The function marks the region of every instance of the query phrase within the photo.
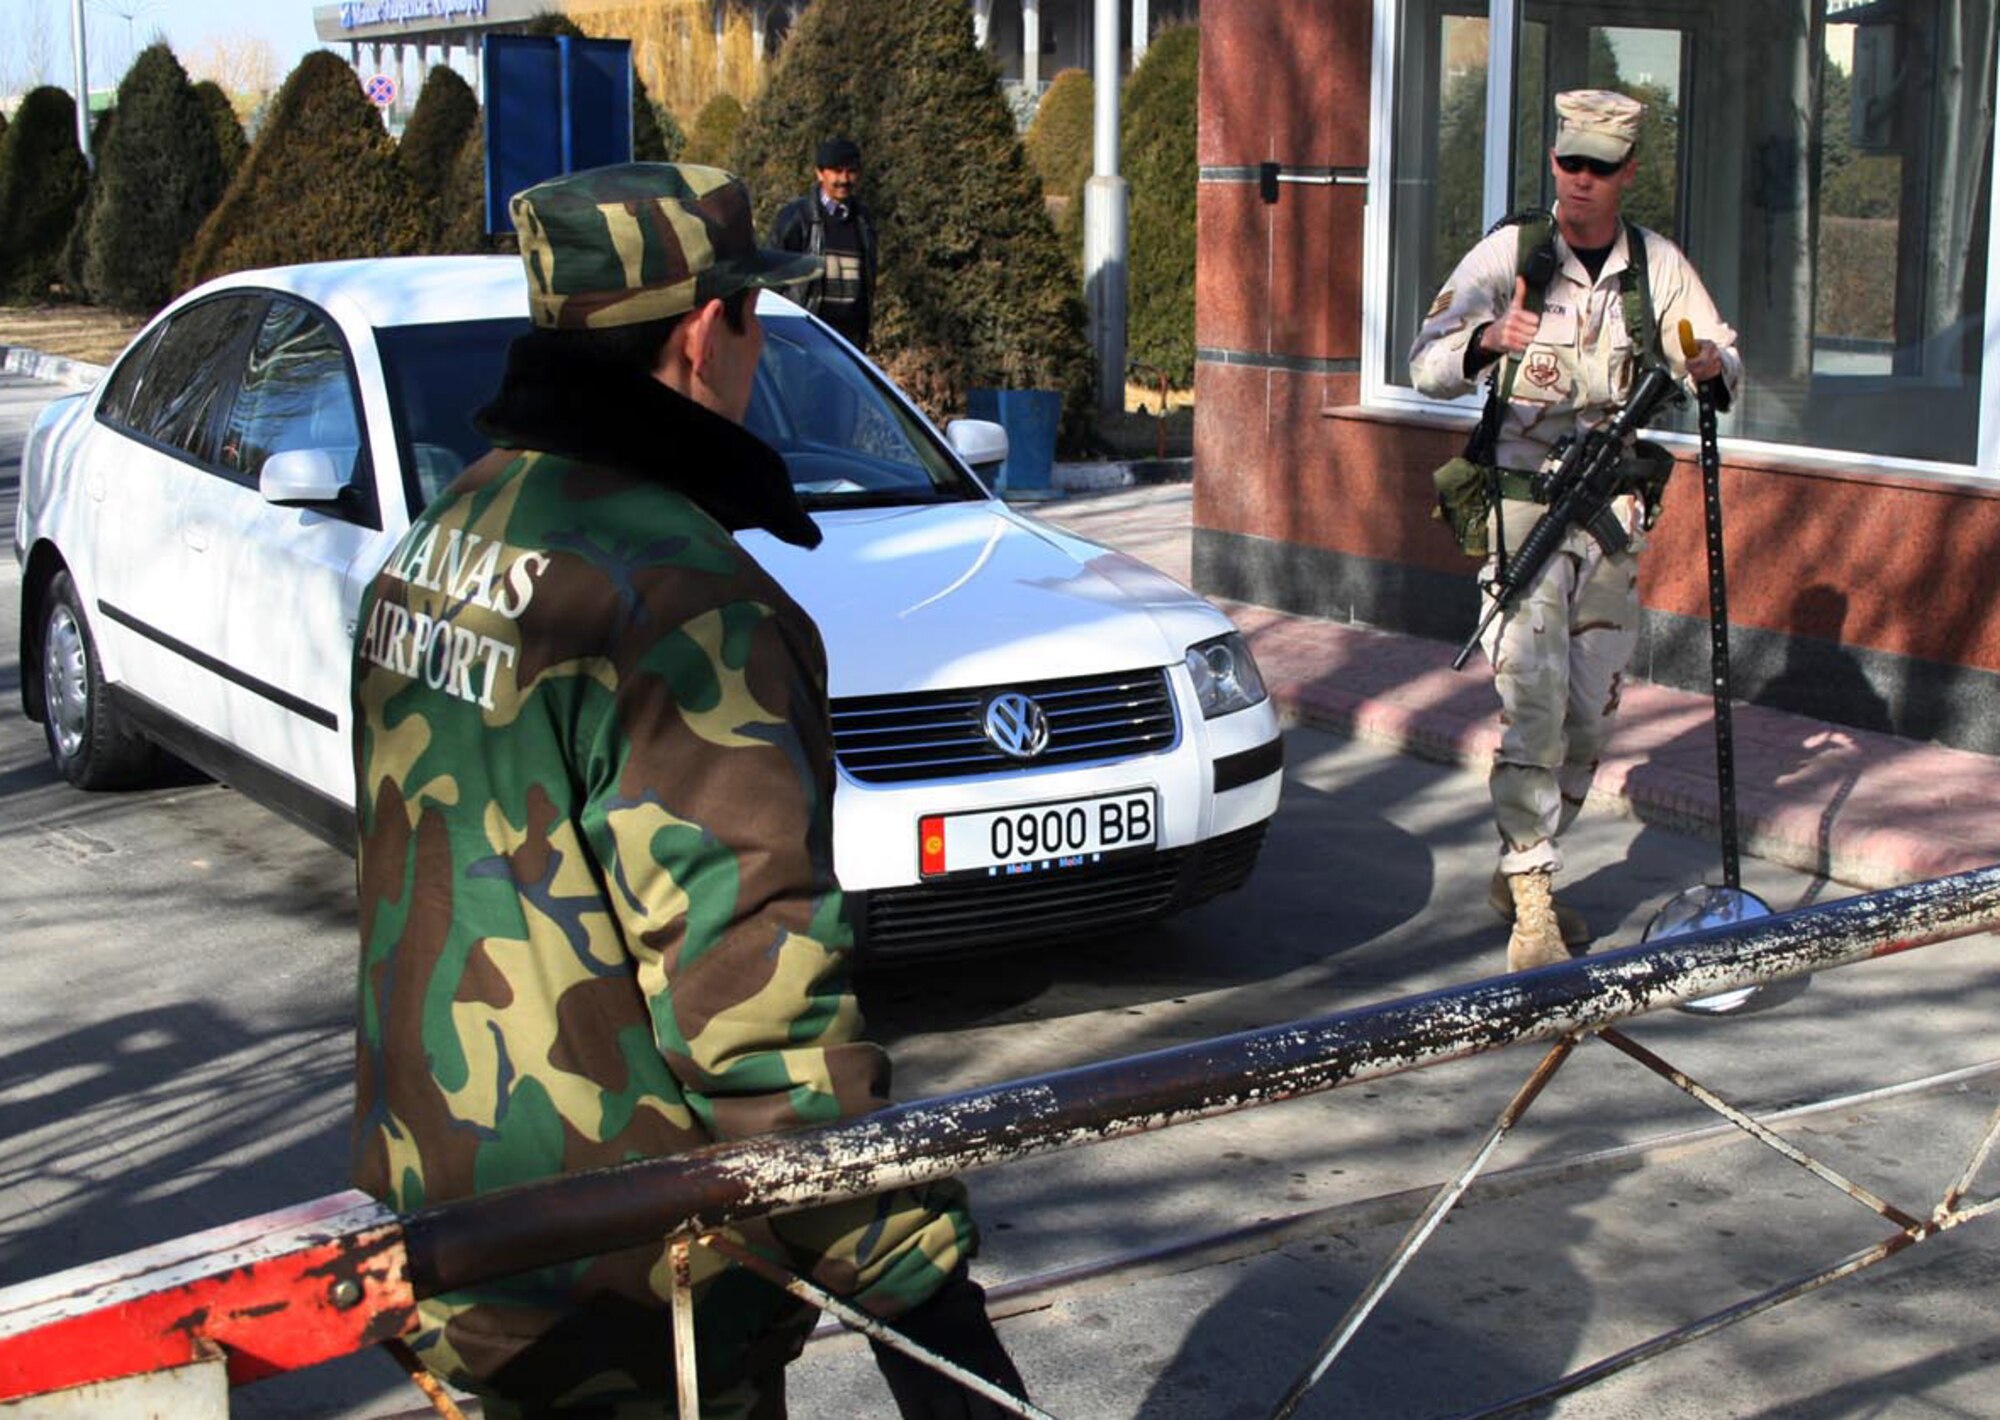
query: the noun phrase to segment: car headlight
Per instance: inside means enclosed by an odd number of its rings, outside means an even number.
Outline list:
[[[1254,706],[1266,698],[1265,686],[1246,641],[1239,633],[1232,632],[1191,646],[1186,653],[1185,663],[1193,681],[1204,719],[1208,719]]]

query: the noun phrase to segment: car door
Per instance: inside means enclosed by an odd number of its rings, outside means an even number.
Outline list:
[[[243,292],[196,303],[168,317],[129,378],[122,364],[98,409],[99,426],[81,454],[79,477],[91,518],[85,593],[92,601],[86,610],[122,685],[137,698],[177,719],[208,730],[220,724],[213,677],[202,666],[209,567],[202,548],[185,534],[188,502],[211,481],[205,465],[214,457],[218,421],[262,297]]]
[[[325,803],[351,804],[353,776],[349,739],[352,626],[363,581],[386,556],[391,535],[385,533],[353,362],[336,323],[322,311],[295,298],[274,295],[264,311],[221,428],[213,488],[186,505],[187,533],[204,545],[215,569],[202,583],[213,600],[205,621],[226,682],[223,727],[229,746]],[[272,458],[305,451],[339,476],[340,495],[319,501],[281,501],[259,486]],[[267,783],[260,787],[283,802],[286,785]],[[325,816],[294,803],[320,824]]]

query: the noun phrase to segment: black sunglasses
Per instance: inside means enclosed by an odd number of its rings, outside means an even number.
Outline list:
[[[1575,174],[1588,170],[1592,175],[1601,178],[1610,178],[1623,169],[1629,160],[1609,161],[1574,154],[1558,156],[1555,160],[1558,167],[1566,173]]]

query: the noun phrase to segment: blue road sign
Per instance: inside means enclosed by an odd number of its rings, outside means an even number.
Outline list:
[[[486,225],[489,234],[514,230],[507,204],[512,194],[563,173],[632,160],[632,83],[629,40],[505,35],[489,35],[483,43],[483,79],[485,95]]]
[[[394,104],[397,90],[396,82],[392,76],[377,73],[364,82],[364,92],[369,101],[382,108],[387,108]]]

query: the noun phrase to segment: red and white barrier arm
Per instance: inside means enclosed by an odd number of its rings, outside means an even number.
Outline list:
[[[396,1215],[362,1192],[348,1191],[0,1290],[0,1402],[183,1366],[202,1358],[206,1341],[222,1349],[232,1387],[327,1360],[403,1335],[415,1325],[415,1297],[409,1282],[402,1227]]]

